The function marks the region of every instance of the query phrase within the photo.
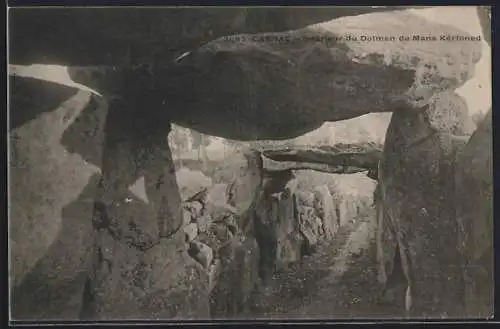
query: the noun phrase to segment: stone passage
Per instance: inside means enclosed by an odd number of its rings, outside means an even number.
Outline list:
[[[388,282],[397,252],[407,285],[403,303],[414,317],[486,316],[491,311],[492,241],[491,122],[486,120],[468,141],[465,103],[454,91],[472,77],[483,47],[479,41],[435,42],[361,42],[337,37],[349,34],[361,34],[368,30],[383,36],[391,33],[463,35],[457,28],[428,21],[410,12],[395,12],[343,18],[325,24],[307,25],[338,17],[338,9],[300,12],[297,8],[272,15],[275,26],[264,23],[270,17],[263,11],[254,16],[241,9],[222,11],[184,8],[181,12],[141,11],[116,14],[113,10],[59,14],[16,11],[12,63],[70,64],[73,80],[98,90],[109,105],[103,138],[95,138],[100,146],[72,144],[89,152],[81,152],[64,144],[64,132],[75,126],[75,113],[36,107],[26,110],[30,102],[57,104],[57,89],[45,89],[46,99],[22,95],[31,88],[16,83],[10,94],[15,101],[13,130],[25,128],[27,139],[11,150],[19,155],[13,166],[29,174],[15,176],[14,228],[11,243],[15,250],[13,314],[21,318],[73,318],[84,295],[82,317],[96,319],[197,319],[240,312],[258,277],[266,283],[277,267],[283,267],[314,251],[321,240],[335,239],[336,232],[359,214],[359,204],[349,194],[338,198],[334,190],[321,188],[296,192],[290,170],[279,177],[254,178],[250,170],[245,177],[252,193],[239,185],[227,203],[240,210],[241,198],[252,196],[253,203],[246,213],[214,207],[206,213],[207,202],[185,204],[194,215],[184,216],[167,137],[171,122],[221,137],[243,140],[294,138],[319,127],[326,121],[340,121],[376,111],[393,111],[380,169],[379,210],[379,256],[380,280]],[[127,189],[143,176],[148,201],[131,198]],[[293,38],[298,42],[254,42],[274,30],[276,37]],[[482,6],[478,11],[485,38],[489,43],[488,13]],[[102,169],[91,168],[65,151],[69,150]],[[81,35],[82,44],[66,47],[74,35]],[[228,42],[224,36],[239,34],[241,42]],[[186,30],[185,21],[198,23],[197,28]],[[100,133],[78,136],[86,142]],[[23,247],[25,231],[33,238]],[[56,25],[71,27],[52,31]],[[166,39],[172,47],[163,47]]]
[[[342,189],[329,186],[323,180],[323,185],[312,184],[300,176],[314,175],[309,172],[303,173],[299,172],[295,174],[290,173],[284,177],[267,177],[252,209],[255,223],[256,238],[261,248],[260,275],[265,285],[270,281],[275,270],[286,267],[301,260],[304,256],[313,254],[319,244],[334,239],[340,227],[354,223],[357,218],[367,207],[371,207],[371,202],[367,202],[363,197],[352,195]],[[330,176],[330,183],[334,182],[341,175],[332,175],[324,174],[323,178]]]

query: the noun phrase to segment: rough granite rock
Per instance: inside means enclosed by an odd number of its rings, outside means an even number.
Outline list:
[[[232,162],[233,176],[230,182],[228,191],[229,195],[228,203],[236,208],[239,213],[247,210],[250,205],[252,200],[256,193],[257,188],[259,188],[262,183],[263,177],[263,163],[260,153],[251,150],[242,152],[232,158],[238,157],[241,160]]]
[[[446,41],[412,40],[414,35],[430,36],[434,33],[468,35],[450,26],[431,22],[409,12],[399,11],[346,18],[297,30],[278,33],[248,34],[215,39],[198,48],[194,47],[176,63],[161,69],[144,67],[123,70],[111,67],[72,69],[71,74],[75,81],[93,88],[105,95],[125,93],[122,84],[139,81],[143,86],[140,97],[149,97],[159,104],[170,104],[159,108],[141,109],[141,116],[164,116],[181,125],[212,135],[233,139],[282,139],[295,137],[317,128],[324,122],[348,119],[375,111],[394,111],[403,106],[424,107],[435,92],[456,88],[464,84],[474,73],[474,66],[480,58],[481,41]],[[395,35],[397,41],[360,41],[360,35],[367,31],[372,35]],[[344,38],[345,34],[358,35],[358,42]],[[399,41],[399,35],[410,35],[410,41]],[[276,42],[281,38],[289,41]]]
[[[276,264],[277,242],[276,234],[274,229],[275,227],[276,216],[278,215],[278,205],[270,190],[272,184],[272,180],[266,180],[264,184],[258,193],[250,211],[249,219],[253,222],[255,232],[255,236],[260,249],[259,266],[259,275],[264,285],[267,284],[272,280],[272,276]]]
[[[338,121],[362,115],[374,111],[394,111],[403,106],[421,108],[428,104],[431,97],[437,92],[456,88],[464,84],[474,73],[474,66],[480,59],[481,41],[439,41],[412,41],[414,35],[428,36],[437,33],[445,35],[468,35],[452,27],[428,21],[416,15],[406,12],[390,12],[343,18],[334,21],[284,33],[250,34],[218,39],[206,44],[179,61],[178,85],[168,91],[173,103],[182,104],[183,108],[172,120],[180,124],[205,133],[233,139],[279,139],[295,137],[317,128],[325,121]],[[396,41],[360,41],[361,35],[395,35]],[[399,41],[399,35],[410,35],[410,41]],[[346,35],[358,36],[357,41],[340,38]],[[287,42],[279,42],[275,39],[284,38]],[[224,98],[218,95],[224,89]]]
[[[191,216],[191,219],[194,221],[197,217],[202,215],[203,205],[201,202],[197,201],[192,201],[190,202],[185,202],[183,203],[184,207],[188,210]]]
[[[210,216],[208,215],[202,215],[196,219],[196,223],[198,227],[198,232],[200,233],[204,233],[207,231],[210,224],[212,220]]]
[[[194,241],[190,242],[190,248],[188,249],[188,253],[189,253],[191,257],[201,264],[204,268],[208,270],[212,264],[213,262],[213,252],[212,248],[201,242],[197,241]]]
[[[395,248],[399,248],[403,270],[409,282],[411,301],[411,314],[415,317],[463,317],[463,288],[462,273],[460,269],[461,259],[458,247],[458,230],[455,211],[454,159],[457,151],[465,144],[467,132],[467,124],[459,118],[467,117],[467,108],[462,98],[454,93],[445,98],[436,98],[432,111],[428,108],[418,112],[412,109],[400,110],[393,114],[386,138],[380,185],[382,211],[381,234],[379,241],[382,245],[379,249],[379,259],[383,273],[379,273],[382,281],[386,280],[393,269]],[[458,120],[448,120],[456,116]]]
[[[183,207],[183,212],[182,217],[183,215],[183,220],[182,225],[185,226],[189,225],[191,223],[192,219],[192,213],[185,207]]]
[[[226,245],[219,251],[219,255],[221,263],[220,268],[220,272],[217,283],[211,294],[211,312],[212,318],[221,318],[226,319],[236,316],[247,309],[248,305],[248,301],[259,280],[258,272],[259,268],[259,246],[253,237],[247,237],[239,236],[230,240],[230,243]]]
[[[173,319],[177,318],[188,319],[209,319],[208,295],[209,281],[208,274],[201,265],[189,256],[186,250],[183,231],[179,231],[175,236],[168,239],[163,239],[156,245],[144,252],[116,241],[108,233],[100,232],[102,250],[96,254],[93,265],[99,269],[94,272],[98,277],[91,276],[86,289],[95,293],[88,302],[83,314],[84,318],[107,320],[128,319]],[[106,248],[112,249],[112,254],[105,254]]]
[[[492,235],[493,229],[492,173],[493,168],[492,157],[492,110],[490,110],[471,137],[464,149],[458,155],[456,161],[456,188],[457,218],[460,230],[459,245],[464,261],[465,301],[465,308],[468,315],[480,318],[489,317],[493,314],[493,305],[494,301],[493,290],[493,239]],[[491,6],[478,6],[477,10],[483,34],[491,48]],[[471,191],[465,195],[463,191]]]
[[[282,240],[278,241],[277,246],[277,256],[278,260],[277,265],[278,268],[285,267],[289,264],[299,261],[303,255],[303,249],[306,243],[304,235],[299,232],[298,230],[294,230]]]
[[[188,104],[186,111],[165,111],[184,115],[172,119],[203,131],[210,131],[217,135],[242,139],[291,137],[312,129],[326,120],[338,120],[363,114],[372,109],[391,110],[406,104],[419,108],[450,95],[451,104],[455,104],[455,97],[450,94],[435,92],[454,88],[464,83],[473,72],[473,64],[478,61],[477,43],[469,41],[465,43],[411,42],[402,49],[375,42],[360,43],[343,41],[319,40],[323,35],[332,35],[323,26],[281,34],[303,39],[292,47],[281,44],[257,41],[239,43],[217,40],[184,57],[173,70],[158,71],[154,79],[145,73],[151,68],[141,68],[139,76],[129,71],[110,78],[103,86],[120,89],[123,81],[136,80],[134,86],[145,83],[144,94],[132,94],[130,99],[140,103],[154,87],[169,91],[153,99],[156,104],[167,99],[172,108]],[[94,265],[99,267],[90,283],[97,284],[95,299],[86,306],[95,308],[87,312],[103,319],[123,316],[153,318],[202,318],[208,315],[207,293],[210,285],[205,271],[187,255],[180,234],[171,239],[156,239],[163,227],[155,227],[148,222],[156,213],[116,210],[116,204],[109,207],[109,216],[137,219],[97,232]],[[442,199],[435,187],[444,180],[444,172],[461,141],[455,142],[453,135],[462,122],[457,119],[455,127],[442,127],[439,117],[434,117],[441,105],[430,111],[411,114],[405,110],[406,120],[428,121],[430,131],[440,130],[416,148],[407,137],[393,147],[402,162],[395,164],[389,160],[387,200],[395,199],[395,206],[388,209],[391,219],[405,223],[408,217],[425,226],[428,218],[437,217],[448,226],[448,230],[439,236],[447,238],[453,230],[452,215],[440,211],[450,207],[450,188],[446,184]],[[436,311],[433,306],[444,308],[456,298],[445,292],[456,289],[455,272],[450,267],[441,269],[441,273],[451,274],[450,285],[437,286],[437,282],[447,282],[447,278],[433,278],[428,288],[428,279],[419,275],[438,265],[454,264],[454,256],[439,264],[429,264],[428,250],[421,251],[417,247],[430,248],[430,255],[446,242],[429,239],[430,245],[418,242],[421,234],[432,234],[446,230],[440,220],[437,227],[424,227],[425,231],[410,229],[410,236],[401,237],[401,229],[397,227],[399,245],[403,252],[415,249],[412,294],[416,311],[430,314]],[[393,31],[427,33],[439,26],[413,16],[390,14],[365,22],[355,19],[343,20],[332,25],[335,33],[356,32],[366,29],[386,34]],[[28,315],[39,314],[43,317],[74,317],[77,308],[61,300],[38,306],[38,310]],[[64,277],[52,261],[47,261],[48,273],[26,280],[25,296],[32,289],[28,282],[39,282],[39,278]],[[127,65],[142,62],[142,56],[121,47],[113,47],[127,58]],[[134,153],[126,153],[125,157],[116,159],[112,153],[108,160],[120,163],[121,171],[127,173]],[[173,46],[168,51],[189,50],[198,47],[200,38],[195,36],[196,42]],[[172,228],[183,221],[177,217],[177,205],[173,205],[174,213],[167,214]],[[85,248],[81,248],[74,255],[79,268],[84,268]],[[67,47],[67,41],[75,38],[55,38],[65,43],[64,48],[85,56],[89,54],[76,47]],[[42,37],[33,46],[51,50],[52,44]],[[427,137],[428,131],[416,124],[413,137]],[[123,195],[121,209],[140,203]],[[432,297],[440,294],[447,297],[443,305],[436,306]],[[54,283],[44,294],[54,297],[52,290],[67,291]],[[420,187],[398,195],[400,186]],[[115,241],[112,232],[115,227],[125,240]],[[126,43],[138,35],[120,32]],[[138,47],[148,55],[163,57],[145,47]],[[168,86],[161,85],[172,72],[176,74]],[[318,81],[318,70],[328,73],[334,72],[334,78],[329,74]],[[99,46],[81,49],[99,49],[99,53],[114,58]],[[176,193],[167,195],[168,200],[178,204]],[[459,31],[441,25],[443,31],[453,34]],[[332,95],[332,99],[316,98],[317,94]],[[30,31],[48,32],[28,24]],[[166,185],[177,190],[171,176]],[[416,164],[417,170],[398,171],[399,166],[414,169]],[[123,16],[134,30],[139,26]],[[400,207],[396,203],[403,199],[408,207]],[[52,161],[50,153],[41,163]],[[119,91],[126,94],[134,89],[126,88]],[[322,101],[309,104],[304,101],[312,99]],[[21,243],[15,240],[14,247],[21,248]],[[23,53],[39,56],[37,51]],[[45,187],[43,183],[40,189],[45,197]],[[401,78],[395,86],[395,74]],[[152,25],[142,25],[148,32]],[[119,117],[111,116],[108,121],[112,122]],[[72,284],[85,277],[81,274]],[[71,310],[57,309],[61,305]],[[159,112],[155,105],[151,111]],[[158,121],[160,126],[168,121]],[[62,118],[63,126],[68,118]],[[91,289],[87,286],[84,295]]]
[[[200,47],[182,51],[191,51],[175,64],[163,69],[142,68],[121,70],[114,67],[83,68],[83,77],[77,72],[72,72],[75,81],[96,89],[105,95],[116,94],[149,99],[160,105],[150,109],[141,108],[137,116],[156,117],[159,124],[167,118],[173,122],[209,134],[226,138],[246,140],[257,139],[280,139],[296,137],[319,127],[323,122],[347,119],[375,111],[394,111],[405,105],[420,108],[426,105],[435,92],[455,88],[463,84],[473,75],[475,63],[480,59],[480,41],[403,41],[373,42],[338,39],[346,34],[358,35],[367,32],[382,35],[405,34],[427,36],[438,31],[444,35],[467,34],[452,27],[428,21],[409,12],[399,11],[346,18],[297,30],[278,33],[257,34],[236,35],[226,38],[214,39]],[[122,87],[132,81],[143,86],[141,90],[130,93]],[[287,42],[277,42],[276,38],[284,38]]]
[[[198,227],[196,223],[191,223],[183,227],[184,232],[185,234],[186,242],[188,242],[188,243],[192,241],[197,237],[198,233]]]
[[[33,8],[15,8],[8,13],[11,24],[11,40],[10,61],[19,64],[29,64],[33,63],[75,66],[82,65],[108,65],[117,67],[132,66],[142,62],[151,65],[167,65],[180,55],[218,37],[238,33],[254,33],[270,31],[285,31],[348,15],[359,15],[372,12],[402,9],[406,7],[385,6],[373,8],[369,6],[363,7],[303,7],[299,8],[289,7],[260,8],[238,7],[212,8],[174,7],[164,8],[153,7],[133,8],[79,8],[78,11],[60,8],[56,11],[37,10]],[[164,45],[168,39],[168,48]]]
[[[321,226],[321,221],[317,220],[316,212],[314,208],[314,204],[315,200],[313,192],[298,191],[296,194],[296,198],[297,202],[296,207],[296,213],[297,215],[295,219],[297,221],[298,231],[304,236],[307,250],[313,250],[319,241],[321,235],[319,230]]]
[[[491,109],[486,116],[463,149],[458,153],[455,172],[456,188],[455,192],[456,216],[460,230],[459,247],[464,256],[465,300],[466,315],[470,317],[485,318],[493,315],[494,296],[493,271],[493,184],[492,113]]]
[[[226,213],[225,217],[214,215],[214,221],[210,223],[206,231],[200,233],[194,241],[190,242],[189,255],[205,268],[209,277],[209,289],[211,296],[211,316],[226,318],[236,316],[247,306],[247,301],[255,285],[258,281],[259,248],[257,243],[251,234],[243,235],[252,231],[244,232],[236,223],[241,221],[234,219],[235,213]]]
[[[363,142],[361,143],[345,144],[341,143],[327,146],[295,146],[284,149],[270,148],[263,151],[263,155],[267,158],[278,161],[297,162],[304,162],[309,165],[314,164],[322,164],[330,166],[332,169],[336,167],[349,167],[358,168],[362,171],[376,167],[377,162],[382,158],[382,145],[371,142]],[[350,173],[346,170],[342,171],[340,169],[337,173]],[[268,164],[267,168],[272,167]],[[336,173],[333,169],[331,172]],[[322,169],[311,167],[314,169]],[[273,163],[275,168],[276,164]]]
[[[89,104],[89,93],[85,92],[69,95],[60,91],[56,94],[49,89],[41,89],[40,98],[31,98],[30,89],[17,91],[19,97],[27,102],[11,103],[11,119],[16,114],[37,113],[31,120],[22,125],[11,125],[9,164],[10,205],[9,224],[10,260],[9,277],[11,281],[12,317],[19,320],[37,320],[54,319],[77,320],[81,308],[83,287],[86,278],[88,259],[92,243],[92,228],[91,223],[94,197],[100,176],[97,168],[80,155],[68,152],[67,148],[86,146],[88,152],[83,154],[100,154],[94,144],[87,144],[87,140],[101,140],[105,111],[99,112],[97,107]],[[42,106],[55,106],[48,112],[41,115],[41,109],[29,100],[40,101]],[[54,96],[66,98],[65,103],[43,102]],[[100,157],[94,157],[92,163],[100,163]],[[76,126],[84,129],[73,130]]]
[[[340,191],[335,194],[334,198],[336,206],[336,211],[339,218],[339,222],[340,226],[344,226],[354,222],[358,216],[359,200],[356,195],[352,195],[348,193],[343,193]]]
[[[325,234],[325,239],[332,239],[336,234],[340,225],[339,217],[338,219],[337,215],[336,210],[333,198],[327,186],[323,185],[319,186],[315,189],[315,207],[318,217],[322,219],[322,224],[323,230]]]
[[[278,213],[275,224],[275,228],[277,244],[276,255],[278,263],[286,263],[300,259],[301,246],[295,242],[293,232],[296,232],[298,227],[295,214],[296,210],[295,191],[293,187],[293,182],[289,182],[286,186],[283,192],[278,194]]]

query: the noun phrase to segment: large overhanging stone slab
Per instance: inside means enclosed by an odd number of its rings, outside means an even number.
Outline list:
[[[393,111],[402,106],[424,107],[435,94],[443,90],[454,89],[464,83],[473,75],[474,65],[480,58],[480,41],[440,41],[440,35],[468,35],[452,27],[431,22],[403,10],[343,18],[297,30],[280,33],[226,35],[180,57],[177,62],[162,66],[117,67],[108,65],[71,68],[70,73],[75,81],[97,90],[106,96],[120,94],[130,97],[141,97],[159,105],[139,110],[141,116],[156,116],[158,124],[171,121],[205,133],[227,138],[244,140],[261,139],[282,139],[296,137],[317,128],[325,121],[338,121],[377,111]],[[361,36],[367,34],[396,37],[395,41],[362,41]],[[438,37],[437,41],[413,41],[414,35]],[[398,36],[409,36],[410,41],[400,41]],[[346,35],[357,36],[357,41],[346,39]],[[131,85],[137,86],[135,90],[130,90]]]
[[[13,64],[53,64],[73,66],[96,65],[103,65],[119,67],[130,67],[144,63],[151,66],[168,66],[173,59],[185,52],[193,50],[205,43],[222,36],[240,33],[280,32],[304,27],[308,25],[345,16],[359,15],[372,12],[401,9],[406,7],[382,6],[375,8],[369,7],[276,7],[272,8],[238,7],[144,7],[122,8],[105,7],[93,8],[12,8],[9,12],[9,61]]]
[[[400,11],[342,18],[334,21],[284,33],[248,34],[222,38],[209,43],[181,59],[174,84],[170,83],[164,95],[170,106],[178,109],[172,118],[173,122],[210,134],[239,140],[293,138],[318,127],[325,121],[335,121],[347,119],[375,111],[394,111],[401,107],[424,108],[437,93],[462,86],[474,73],[474,67],[481,57],[481,40],[453,27],[428,21],[412,13]],[[360,38],[365,36],[395,37],[389,41],[368,41]],[[469,39],[458,41],[442,41],[440,35]],[[401,41],[399,36],[411,38]]]
[[[378,163],[382,158],[382,147],[373,143],[368,143],[364,144],[338,144],[332,147],[296,147],[285,149],[271,149],[262,151],[264,158],[279,162],[283,161],[297,163],[302,163],[302,166],[307,166],[314,170],[317,168],[323,171],[335,171],[334,167],[342,167],[335,170],[339,173],[357,172],[377,168]],[[330,166],[326,168],[315,166],[312,164]],[[269,169],[279,169],[271,166]],[[289,169],[297,169],[292,167]],[[340,169],[345,167],[345,170]]]

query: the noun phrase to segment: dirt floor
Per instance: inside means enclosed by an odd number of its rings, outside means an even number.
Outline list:
[[[375,223],[374,214],[370,213],[359,219],[353,224],[340,230],[335,240],[321,245],[313,255],[306,257],[298,263],[290,265],[287,269],[276,273],[272,284],[265,289],[261,289],[253,296],[249,311],[242,317],[248,319],[326,319],[400,319],[404,317],[404,306],[397,303],[387,304],[378,303],[379,288],[377,281],[375,238]]]

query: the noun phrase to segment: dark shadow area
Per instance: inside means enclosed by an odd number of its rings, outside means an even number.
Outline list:
[[[19,127],[34,119],[41,114],[57,109],[60,105],[78,92],[76,88],[63,85],[39,79],[9,75],[9,86],[10,90],[9,99],[9,117],[10,131]]]
[[[270,195],[282,191],[286,185],[294,176],[292,171],[284,171],[273,177],[265,177],[253,209],[250,210],[253,213],[255,229],[255,237],[259,246],[260,255],[259,260],[259,276],[263,284],[267,285],[271,282],[276,263],[276,257],[277,245],[276,236],[273,225],[276,219],[272,217],[277,214],[273,214]]]
[[[91,95],[90,99],[86,106],[72,124],[65,130],[61,139],[61,143],[69,152],[78,154],[87,162],[100,168],[103,149],[103,135],[106,122],[107,110],[104,101],[99,102],[97,96]]]
[[[265,295],[257,293],[253,296],[250,313],[245,314],[246,318],[295,319],[301,318],[314,319],[386,319],[391,320],[404,318],[404,300],[390,304],[378,304],[378,288],[375,240],[371,243],[369,248],[365,250],[352,261],[356,261],[335,282],[330,279],[332,275],[331,267],[335,265],[335,260],[347,240],[356,227],[348,225],[340,228],[335,239],[318,247],[317,253],[292,264],[287,268],[276,271],[272,285],[272,293]],[[296,312],[302,307],[309,304],[318,306],[313,310],[314,314],[301,314]],[[324,293],[326,288],[329,293]]]
[[[29,64],[33,63],[66,65],[71,66],[151,63],[155,60],[163,61],[174,58],[211,40],[236,33],[278,32],[304,27],[308,25],[345,16],[352,16],[375,12],[399,10],[406,7],[394,6],[379,6],[375,8],[368,6],[351,7],[275,8],[246,8],[242,7],[212,8],[167,8],[159,9],[155,7],[135,8],[80,8],[76,9],[60,8],[56,10],[38,10],[34,8],[16,8],[9,11],[9,26],[10,40],[9,59],[12,64]],[[165,48],[165,40],[168,40],[169,46]]]
[[[10,131],[17,129],[32,120],[37,119],[40,115],[56,110],[78,93],[78,89],[44,80],[39,79],[15,76],[9,76],[10,82],[10,103],[9,107],[10,123]],[[103,133],[107,112],[107,108],[104,101],[100,101],[97,95],[91,95],[88,102],[74,121],[64,132],[60,143],[65,147],[67,151],[80,155],[85,161],[100,168],[103,146]]]
[[[13,287],[11,294],[12,298],[12,318],[21,320],[41,319],[45,320],[54,319],[61,320],[65,319],[76,320],[80,312],[84,283],[87,277],[88,263],[92,245],[92,227],[91,222],[94,205],[94,198],[100,175],[95,173],[77,199],[63,208],[61,229],[43,257],[38,260],[36,264],[17,287]]]
[[[92,220],[94,213],[94,199],[100,178],[100,174],[95,174],[90,178],[88,183],[77,199],[62,209],[62,226],[57,236],[44,255],[36,264],[19,285],[12,290],[12,318],[20,320],[29,320],[33,319],[42,320],[66,320],[91,319],[93,295],[88,280],[88,272],[91,268],[93,244],[93,233]],[[121,220],[126,221],[131,228],[124,233],[124,238],[137,240],[137,236],[143,236],[143,232],[137,231],[141,218],[148,215],[148,206],[129,191],[122,198],[128,202],[122,202],[119,211]]]

